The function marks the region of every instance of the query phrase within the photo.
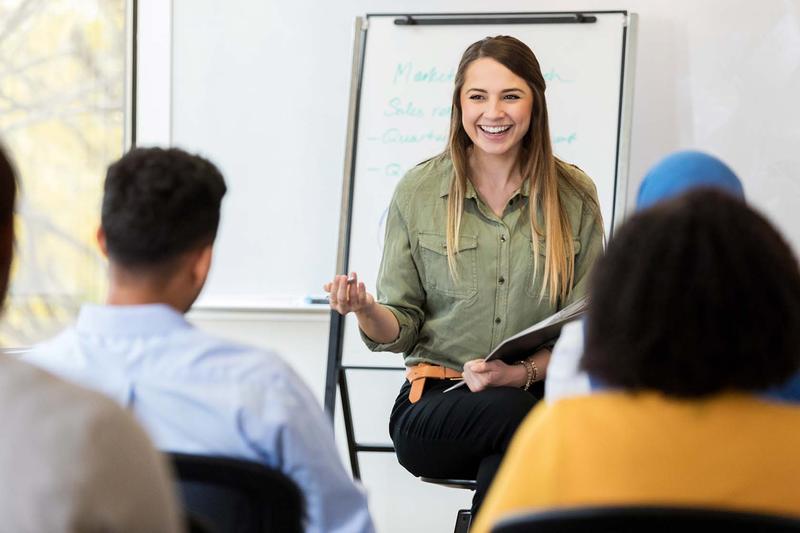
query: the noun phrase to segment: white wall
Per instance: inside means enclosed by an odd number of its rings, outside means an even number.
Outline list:
[[[269,1],[266,7],[259,1],[231,0],[219,6],[214,15],[226,24],[251,24],[255,4],[266,14],[260,22],[263,66],[279,74],[253,114],[260,116],[266,142],[259,145],[267,165],[299,147],[314,156],[297,158],[298,170],[321,178],[308,193],[328,196],[331,210],[317,214],[312,230],[323,232],[334,243],[337,237],[340,177],[343,160],[354,17],[368,12],[521,11],[628,9],[639,14],[629,197],[633,199],[642,175],[657,160],[671,151],[686,148],[706,149],[727,161],[743,180],[748,199],[775,222],[798,252],[800,248],[800,109],[795,99],[800,92],[800,3],[795,0],[621,0],[614,2],[595,0],[493,0],[414,1],[410,0]],[[451,489],[431,489],[407,475],[390,456],[363,455],[364,478],[379,531],[450,531],[458,506],[468,506],[469,496]],[[257,313],[250,315],[198,311],[193,316],[194,321],[219,333],[278,349],[295,365],[321,399],[327,349],[327,314],[284,315]],[[377,405],[358,420],[356,429],[370,435],[385,435],[388,412],[381,413],[400,384],[397,377],[393,386],[366,382],[352,391],[355,403]],[[286,228],[263,228],[263,239]],[[371,393],[379,387],[387,391],[378,402]],[[282,136],[273,136],[276,125],[282,127]],[[146,103],[140,102],[140,111],[147,114]],[[319,257],[320,261],[334,262],[333,257]],[[377,354],[376,362],[392,356]],[[143,4],[165,0],[139,0]],[[261,136],[259,127],[251,135]]]
[[[341,0],[336,2],[231,0],[223,4],[207,0],[175,0],[178,14],[194,9],[212,20],[210,27],[244,28],[239,47],[226,49],[232,63],[240,62],[244,73],[232,82],[245,85],[249,68],[254,77],[270,73],[273,82],[256,95],[258,104],[246,117],[239,113],[229,118],[238,122],[266,168],[281,168],[291,159],[299,176],[320,176],[306,192],[330,198],[331,209],[317,215],[307,228],[326,233],[333,242],[337,239],[338,207],[349,89],[353,19],[368,12],[519,11],[627,9],[640,14],[636,72],[630,190],[632,197],[643,173],[662,156],[679,148],[701,148],[724,158],[742,177],[748,197],[778,224],[796,249],[800,250],[800,216],[793,207],[800,201],[800,180],[791,179],[800,159],[796,149],[800,140],[800,107],[793,102],[800,89],[800,4],[795,0],[620,0],[612,3],[606,0],[495,0],[489,5],[483,0],[416,1],[412,0]],[[160,141],[151,124],[163,129],[163,99],[150,91],[147,102],[139,101],[139,130]],[[142,21],[140,35],[169,21],[168,0],[140,0],[140,11],[158,14],[153,23]],[[163,90],[170,91],[169,78],[162,77]],[[208,112],[217,121],[223,115],[210,108]],[[247,36],[257,26],[260,40]],[[161,47],[161,65],[169,50]],[[242,98],[253,98],[244,85]],[[172,20],[173,27],[181,28],[181,20]],[[198,128],[205,117],[197,116]]]

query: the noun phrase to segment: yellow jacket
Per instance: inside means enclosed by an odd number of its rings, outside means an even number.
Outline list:
[[[680,505],[735,509],[800,517],[800,406],[772,403],[752,395],[724,394],[700,401],[670,399],[654,392],[634,394],[611,392],[571,398],[537,406],[519,428],[470,533],[485,533],[500,518],[510,514],[555,507],[591,505]]]

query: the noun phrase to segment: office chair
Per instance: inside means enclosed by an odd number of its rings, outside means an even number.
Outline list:
[[[800,533],[800,520],[790,518],[739,511],[692,507],[619,506],[607,507],[578,507],[520,514],[501,519],[492,529],[492,533],[662,533],[672,533],[682,531],[723,531],[727,533]]]
[[[266,467],[258,463],[229,458],[205,456],[168,452],[167,455],[173,466],[186,513],[193,530],[203,530],[220,533],[302,533],[305,514],[304,498],[300,490],[293,481],[280,472]]]

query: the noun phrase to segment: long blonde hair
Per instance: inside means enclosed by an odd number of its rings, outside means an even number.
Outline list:
[[[559,195],[559,176],[566,181],[589,205],[600,221],[600,210],[591,191],[563,168],[565,164],[553,157],[545,95],[545,82],[537,59],[529,47],[514,37],[496,36],[483,39],[469,46],[463,54],[456,74],[448,145],[442,156],[451,158],[454,174],[450,185],[447,207],[446,236],[448,264],[451,276],[456,277],[456,257],[458,253],[458,242],[468,175],[468,149],[473,144],[463,127],[460,94],[465,81],[466,70],[473,61],[487,57],[495,60],[526,81],[533,93],[531,124],[521,142],[518,163],[523,180],[530,180],[529,208],[534,271],[538,271],[539,255],[541,248],[540,237],[544,239],[545,265],[540,297],[543,298],[549,287],[550,303],[566,299],[574,283],[575,267],[573,250],[572,227]],[[543,212],[544,228],[540,227],[535,214],[539,209]]]

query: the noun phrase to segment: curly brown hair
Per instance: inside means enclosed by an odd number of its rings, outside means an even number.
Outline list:
[[[617,233],[593,273],[586,348],[581,367],[608,385],[627,390],[653,389],[675,397],[702,397],[728,390],[758,391],[784,382],[800,368],[800,270],[789,246],[765,218],[733,196],[714,190],[699,189],[635,215]]]

